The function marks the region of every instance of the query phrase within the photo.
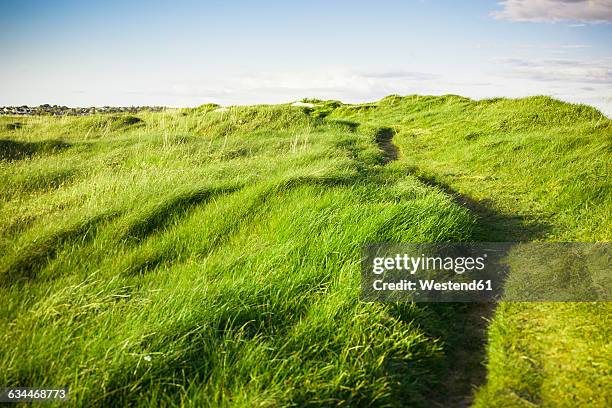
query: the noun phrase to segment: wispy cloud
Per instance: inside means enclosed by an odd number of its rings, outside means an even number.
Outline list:
[[[559,48],[566,49],[579,49],[592,48],[592,45],[582,44],[564,44],[559,46]]]
[[[437,78],[440,76],[430,73],[419,72],[402,70],[381,71],[371,70],[369,71],[357,71],[357,74],[365,78],[378,79],[390,79],[413,80],[432,80]]]
[[[531,49],[554,50],[566,50],[583,49],[592,48],[592,45],[584,44],[518,44],[514,47],[524,49]]]
[[[351,90],[357,92],[369,92],[373,89],[386,89],[396,87],[400,84],[418,83],[437,80],[438,76],[432,73],[395,69],[352,69],[338,68],[336,69],[299,71],[250,73],[233,79],[233,86],[245,89],[258,89],[262,88],[271,89],[331,91]]]
[[[393,68],[369,69],[332,68],[323,70],[253,71],[186,81],[170,81],[145,90],[123,90],[125,94],[176,98],[183,100],[213,101],[230,104],[241,103],[280,102],[293,100],[307,96],[320,98],[341,99],[345,101],[359,101],[377,99],[390,93],[403,92],[415,92],[429,85],[438,84],[440,76],[432,73]]]
[[[562,83],[568,82],[579,83],[602,84],[612,85],[612,63],[609,61],[581,61],[568,59],[546,60],[532,60],[516,58],[511,59],[505,58],[495,60],[499,63],[507,67],[511,76],[540,81],[552,81]]]
[[[612,0],[505,0],[498,3],[502,6],[502,10],[497,11],[492,14],[497,19],[520,22],[554,22],[573,21],[583,23],[612,23]]]

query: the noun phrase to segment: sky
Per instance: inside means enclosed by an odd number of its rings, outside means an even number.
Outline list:
[[[183,107],[215,102],[222,105],[289,102],[306,97],[339,100],[349,103],[373,101],[390,94],[458,94],[476,99],[549,95],[566,101],[590,104],[612,117],[612,0],[412,0],[206,1],[71,1],[67,0],[45,1],[0,1],[0,105],[37,105],[45,103],[72,106],[105,106],[157,105]]]

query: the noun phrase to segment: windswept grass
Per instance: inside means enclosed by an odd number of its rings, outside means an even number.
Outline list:
[[[479,359],[473,310],[461,305],[380,304],[359,302],[359,247],[366,242],[436,242],[538,240],[609,241],[612,207],[610,179],[611,121],[590,107],[565,104],[545,97],[475,101],[460,97],[389,96],[376,103],[346,106],[336,101],[315,101],[316,107],[261,106],[220,109],[212,104],[193,109],[79,117],[0,117],[0,368],[0,382],[8,386],[69,387],[72,406],[429,406],[469,397],[471,372]],[[610,399],[610,307],[605,304],[500,304],[489,329],[487,381],[477,394],[476,406],[608,406]]]
[[[328,122],[288,106],[263,106],[214,111],[215,107],[128,116],[117,115],[64,118],[23,118],[21,128],[2,131],[7,144],[38,146],[58,140],[67,147],[59,150],[37,149],[17,160],[4,160],[0,166],[1,283],[0,378],[5,385],[69,386],[72,405],[108,405],[282,406],[427,405],[432,387],[440,382],[445,364],[445,342],[451,340],[447,322],[458,311],[410,305],[367,304],[359,302],[359,244],[370,241],[458,241],[471,239],[474,218],[442,192],[427,187],[388,159],[378,146],[375,130],[360,132],[347,124]]]
[[[389,126],[396,132],[395,143],[399,146],[401,159],[410,174],[455,196],[479,217],[474,236],[483,241],[544,241],[610,242],[612,235],[612,122],[592,107],[564,103],[547,97],[534,97],[515,100],[501,99],[475,101],[457,96],[450,95],[441,97],[415,96],[389,96],[374,104],[342,106],[327,117],[376,127]],[[489,328],[487,358],[487,381],[477,394],[475,406],[486,407],[496,406],[599,407],[611,406],[612,398],[609,387],[612,376],[612,355],[609,322],[612,309],[608,304],[545,303],[535,304],[502,304],[497,309]]]

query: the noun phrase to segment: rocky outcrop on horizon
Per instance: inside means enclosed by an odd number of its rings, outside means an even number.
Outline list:
[[[100,113],[137,113],[143,111],[163,111],[167,107],[155,106],[141,106],[119,107],[104,106],[102,107],[71,107],[45,104],[38,106],[8,106],[0,107],[0,115],[39,115],[62,116],[67,115],[78,116],[82,116]]]

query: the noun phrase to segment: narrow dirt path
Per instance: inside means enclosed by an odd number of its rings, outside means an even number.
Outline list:
[[[449,322],[452,326],[451,332],[452,340],[446,350],[446,360],[448,364],[448,370],[444,382],[445,393],[432,396],[431,405],[435,407],[455,408],[466,408],[472,405],[476,390],[486,382],[486,354],[488,323],[492,318],[496,307],[496,303],[471,303],[469,304],[453,304],[454,307],[463,308],[460,321]],[[505,230],[504,226],[513,221],[497,213],[482,202],[478,202],[470,197],[458,193],[446,185],[416,173],[412,170],[409,174],[415,176],[424,184],[441,190],[450,196],[457,204],[469,209],[477,218],[476,235],[480,241],[498,241],[501,232]]]
[[[486,355],[488,323],[493,317],[497,304],[493,303],[456,305],[465,309],[463,322],[456,322],[453,331],[458,341],[450,345],[447,351],[447,359],[450,363],[445,382],[446,391],[444,395],[432,398],[432,406],[439,407],[451,407],[464,408],[472,405],[476,390],[486,382]],[[543,234],[548,227],[543,224],[526,223],[524,218],[520,216],[502,214],[493,209],[491,200],[478,201],[469,196],[460,193],[447,184],[439,181],[434,177],[423,174],[413,168],[407,173],[416,177],[424,184],[439,189],[449,195],[458,204],[470,210],[477,218],[475,237],[479,242],[516,242],[527,241]]]
[[[463,309],[459,319],[449,323],[450,329],[449,340],[446,351],[446,360],[448,364],[447,375],[443,382],[444,386],[444,393],[437,392],[430,396],[429,403],[434,407],[450,407],[465,408],[471,406],[476,390],[486,381],[486,368],[485,363],[488,322],[492,317],[496,306],[493,302],[483,304],[464,304],[440,305],[441,308],[450,307]],[[432,179],[411,171],[407,173],[415,176],[424,184],[441,190],[453,198],[456,203],[467,208],[477,216],[479,223],[478,227],[483,241],[492,240],[494,235],[499,235],[496,226],[500,226],[507,231],[504,227],[511,221],[488,208],[485,203],[478,202],[453,190],[449,186],[439,183]],[[399,158],[399,148],[392,142],[396,132],[390,127],[383,127],[378,129],[375,139],[384,156],[383,162],[386,164]]]
[[[454,309],[460,317],[448,322],[450,335],[445,335],[446,342],[445,349],[446,375],[439,387],[432,394],[428,400],[430,407],[468,407],[473,404],[476,391],[485,384],[487,375],[486,358],[489,322],[493,319],[497,303],[475,304],[455,304],[431,304],[432,309],[439,309],[442,314],[447,307]],[[544,221],[534,219],[528,215],[517,212],[502,213],[496,209],[496,197],[491,196],[478,201],[468,194],[462,194],[447,183],[444,175],[424,171],[417,166],[408,168],[407,173],[415,177],[424,184],[442,191],[451,197],[459,205],[471,211],[477,218],[473,239],[478,242],[529,242],[547,235],[550,231],[551,225]],[[385,164],[400,159],[400,151],[393,141],[396,132],[392,127],[379,127],[376,136],[376,142],[383,153]]]
[[[382,127],[377,130],[375,136],[375,140],[380,149],[383,151],[383,163],[386,164],[399,158],[399,150],[395,144],[393,144],[393,138],[396,132],[392,129],[387,127]]]

